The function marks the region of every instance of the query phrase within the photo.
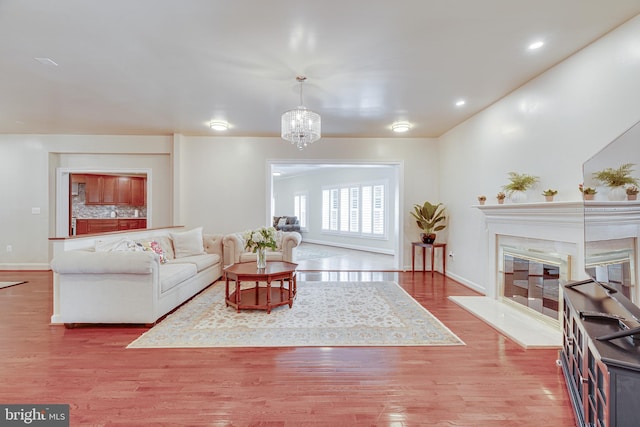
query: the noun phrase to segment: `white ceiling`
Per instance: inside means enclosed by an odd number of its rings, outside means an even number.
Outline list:
[[[295,75],[305,75],[304,105],[322,115],[323,137],[389,137],[392,121],[409,120],[414,128],[403,136],[435,138],[639,13],[640,0],[365,0],[268,1],[250,0],[0,0],[0,133],[138,134],[155,135],[220,135],[207,127],[212,119],[226,119],[231,126],[226,136],[280,136],[280,115],[299,104],[299,88]],[[546,43],[540,50],[528,51],[527,46],[538,39]],[[34,58],[48,58],[59,65],[42,64]],[[468,103],[460,109],[453,104],[463,97]]]

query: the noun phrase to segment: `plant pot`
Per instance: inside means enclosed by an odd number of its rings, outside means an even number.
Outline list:
[[[514,203],[526,203],[528,198],[528,196],[526,192],[520,191],[515,191],[511,193],[510,198]]]
[[[504,199],[497,199],[498,204],[504,204]]]
[[[637,194],[627,194],[627,199],[631,201],[633,200],[637,200]]]
[[[545,196],[545,200],[548,202],[552,202],[554,200],[554,196]]]
[[[610,201],[620,201],[625,200],[626,196],[626,190],[623,186],[620,186],[616,187],[611,187],[609,191],[607,196]]]
[[[583,194],[583,199],[586,200],[593,200],[594,198],[594,194]]]
[[[434,243],[436,238],[436,234],[434,233],[428,233],[430,234],[425,233],[421,233],[420,235],[422,243],[428,244],[432,244]]]
[[[479,200],[479,205],[484,205],[485,204],[485,200]]]

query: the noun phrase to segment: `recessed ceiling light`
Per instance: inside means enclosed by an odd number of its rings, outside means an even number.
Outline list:
[[[224,131],[228,130],[229,126],[230,125],[226,122],[222,121],[211,121],[210,124],[211,129],[218,131]]]
[[[411,129],[411,124],[407,122],[396,122],[392,124],[391,128],[394,132],[401,133],[406,132]]]
[[[530,50],[534,50],[538,49],[544,45],[544,42],[542,41],[538,41],[529,45],[528,48]]]
[[[459,100],[454,104],[459,107],[465,105],[466,103],[466,101],[461,99],[462,100]]]

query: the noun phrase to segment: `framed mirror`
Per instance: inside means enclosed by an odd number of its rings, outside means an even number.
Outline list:
[[[640,306],[640,292],[638,288],[638,270],[640,226],[640,201],[628,200],[624,192],[624,196],[613,194],[612,188],[605,186],[593,176],[597,173],[610,168],[615,170],[626,164],[630,164],[630,176],[640,179],[640,121],[583,164],[584,188],[590,187],[596,190],[593,200],[584,200],[584,214],[585,266],[586,273],[595,281],[611,286],[632,301],[635,305]]]

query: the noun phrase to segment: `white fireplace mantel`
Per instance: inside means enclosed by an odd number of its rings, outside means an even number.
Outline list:
[[[528,240],[532,241],[546,241],[552,246],[569,251],[572,260],[571,279],[576,280],[586,278],[584,271],[584,203],[580,201],[552,202],[491,205],[475,205],[485,216],[488,261],[487,278],[485,293],[488,297],[497,298],[499,289],[498,266],[499,241],[504,238],[519,239],[526,245]]]

